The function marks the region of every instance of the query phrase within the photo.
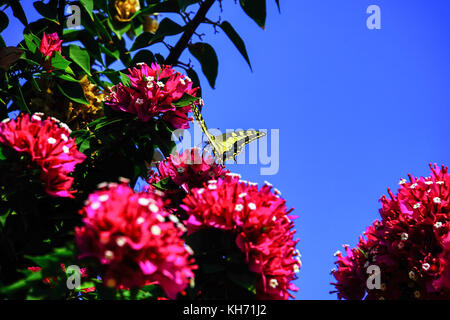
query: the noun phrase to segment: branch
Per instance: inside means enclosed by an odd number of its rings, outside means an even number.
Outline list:
[[[188,44],[190,39],[191,39],[199,25],[205,20],[207,13],[213,4],[214,4],[215,0],[206,0],[201,6],[192,21],[188,24],[187,28],[177,43],[170,52],[168,56],[165,61],[165,64],[169,65],[173,65],[177,64],[178,60]]]

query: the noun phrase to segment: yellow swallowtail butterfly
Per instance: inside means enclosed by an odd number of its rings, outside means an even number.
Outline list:
[[[221,163],[231,159],[236,160],[236,156],[241,153],[244,147],[251,142],[260,138],[266,135],[265,132],[254,130],[238,130],[215,136],[210,133],[207,127],[199,109],[193,103],[192,108],[195,119],[199,126],[206,136],[216,159]]]

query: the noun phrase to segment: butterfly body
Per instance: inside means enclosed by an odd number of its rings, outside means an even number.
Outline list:
[[[215,158],[221,163],[231,159],[236,160],[236,156],[241,153],[244,147],[251,142],[260,138],[266,135],[265,132],[254,130],[238,130],[214,136],[210,133],[198,108],[194,104],[192,108],[194,116],[198,124],[208,139],[208,143],[213,151]]]

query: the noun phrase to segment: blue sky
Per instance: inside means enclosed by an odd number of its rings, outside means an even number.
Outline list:
[[[241,173],[244,179],[261,183],[266,179],[282,191],[288,206],[295,208],[297,233],[303,265],[296,283],[300,288],[296,299],[337,299],[329,294],[332,278],[329,274],[334,262],[333,253],[346,243],[354,246],[360,234],[378,217],[379,199],[389,187],[396,190],[399,179],[410,173],[417,176],[429,174],[428,163],[448,164],[450,149],[448,145],[450,50],[447,39],[450,29],[450,21],[447,16],[450,6],[447,1],[405,0],[353,0],[341,1],[323,0],[281,1],[281,14],[276,10],[275,1],[269,0],[266,30],[262,30],[232,1],[224,1],[223,19],[230,21],[245,40],[253,68],[252,73],[246,63],[224,34],[212,35],[210,27],[201,28],[207,35],[204,40],[214,46],[219,57],[219,74],[215,90],[208,87],[206,80],[202,77],[205,119],[211,128],[253,128],[280,129],[280,171],[274,176],[260,176],[260,165],[229,165],[230,170]],[[369,30],[366,26],[366,8],[373,3],[381,7],[381,30]],[[16,45],[18,24],[14,21],[5,34],[8,45]],[[216,6],[209,15],[212,19],[219,10]],[[186,62],[190,57],[185,53],[182,58]],[[192,58],[198,70],[200,65]]]

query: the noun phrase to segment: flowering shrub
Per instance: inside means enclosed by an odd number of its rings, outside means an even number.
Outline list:
[[[77,20],[76,15],[64,16],[67,1],[6,2],[2,5],[0,34],[15,17],[25,25],[23,36],[15,47],[3,48],[5,44],[17,40],[0,38],[0,118],[7,118],[0,126],[0,299],[79,299],[83,300],[114,299],[162,300],[169,299],[288,299],[296,289],[292,282],[300,266],[294,233],[284,201],[268,185],[258,189],[230,177],[227,169],[195,147],[177,154],[173,131],[190,128],[192,105],[202,108],[201,84],[193,64],[180,61],[188,53],[197,60],[210,86],[214,88],[218,70],[217,54],[209,43],[195,41],[200,23],[211,23],[223,30],[250,65],[243,40],[227,21],[214,22],[208,13],[215,1],[143,1],[133,0],[93,1],[78,2],[81,19]],[[263,28],[266,8],[261,2],[240,3],[241,8]],[[166,57],[153,51],[157,42],[166,45],[169,51]],[[29,24],[27,14],[30,4],[41,17]],[[184,17],[182,26],[168,17],[177,12]],[[198,6],[194,20],[189,17],[194,5]],[[139,181],[148,181],[146,188],[139,189]],[[13,13],[7,16],[2,10],[9,10]],[[156,164],[158,153],[163,160]],[[73,28],[79,21],[82,28]],[[157,169],[149,171],[155,163]]]
[[[76,242],[80,251],[80,258],[92,257],[102,265],[102,277],[108,287],[140,287],[155,282],[161,285],[169,298],[174,299],[179,292],[185,289],[193,275],[193,260],[189,258],[189,249],[181,238],[183,230],[168,219],[168,214],[164,209],[164,202],[159,196],[151,192],[141,193],[134,193],[131,188],[123,184],[118,185],[112,184],[107,187],[91,194],[82,212],[84,226],[76,229]]]
[[[399,192],[395,195],[389,190],[390,199],[385,196],[381,198],[382,208],[380,209],[381,221],[376,221],[367,230],[364,238],[360,238],[359,244],[353,249],[346,247],[347,256],[337,252],[337,269],[332,273],[337,281],[335,285],[339,298],[356,299],[448,299],[450,295],[448,279],[448,245],[450,213],[449,199],[450,179],[447,167],[430,166],[432,171],[430,177],[424,177],[416,178],[411,175],[409,181],[401,179]],[[380,267],[382,283],[380,289],[368,290],[366,286],[366,280],[368,276],[366,270],[369,265],[376,265]]]
[[[245,254],[249,270],[257,274],[256,291],[256,297],[262,299],[287,299],[291,295],[288,290],[298,290],[290,281],[295,280],[301,265],[298,254],[295,248],[297,242],[292,238],[295,231],[291,231],[293,224],[288,215],[290,211],[286,210],[285,201],[275,194],[279,192],[266,184],[259,191],[256,185],[250,185],[240,181],[237,177],[229,176],[225,178],[210,181],[202,188],[193,189],[191,194],[184,199],[185,204],[181,206],[190,215],[187,223],[188,233],[193,233],[204,228],[212,228],[232,231],[235,235],[235,241],[238,248]]]
[[[8,119],[0,124],[0,143],[15,150],[20,153],[25,153],[29,155],[31,160],[40,170],[40,177],[45,186],[45,190],[49,195],[63,197],[73,197],[74,191],[70,190],[74,179],[67,174],[74,171],[76,165],[84,161],[86,156],[78,151],[74,138],[70,138],[70,129],[64,124],[53,118],[43,119],[44,115],[36,113],[34,115],[22,114],[18,116],[15,120]]]
[[[129,80],[130,78],[131,87],[127,87],[121,83],[115,86],[111,89],[110,95],[106,102],[109,105],[114,109],[137,115],[140,120],[145,122],[159,116],[163,119],[170,123],[176,128],[189,128],[188,122],[193,119],[187,117],[187,113],[192,111],[190,105],[178,107],[174,104],[178,101],[186,94],[193,96],[198,88],[192,88],[192,82],[190,78],[174,71],[170,66],[160,66],[154,63],[150,67],[144,63],[130,70]]]

